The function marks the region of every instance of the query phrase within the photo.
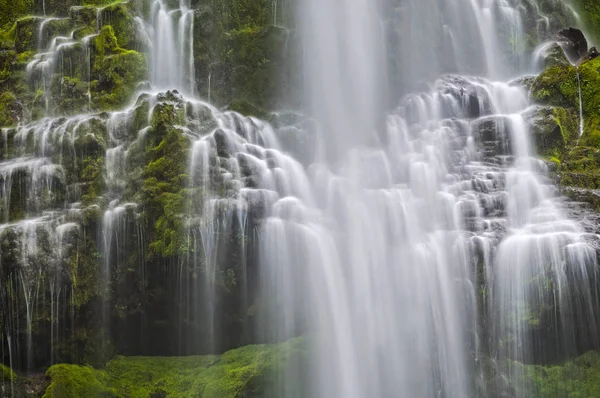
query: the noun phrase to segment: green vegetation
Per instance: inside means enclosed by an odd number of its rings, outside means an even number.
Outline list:
[[[281,101],[281,95],[291,83],[290,68],[293,63],[288,52],[290,48],[289,32],[282,28],[273,26],[272,3],[264,1],[244,0],[225,0],[214,4],[200,7],[194,27],[195,33],[194,50],[197,80],[199,91],[202,96],[207,96],[210,75],[211,101],[219,105],[224,106],[234,101],[246,101],[256,107],[266,109],[275,109]],[[280,8],[287,0],[278,1]],[[280,17],[285,19],[285,14],[280,11]]]
[[[8,24],[12,23],[21,17],[31,13],[33,10],[33,0],[0,0],[0,28]]]
[[[12,381],[16,380],[17,377],[14,371],[8,367],[0,363],[0,381]]]
[[[532,99],[538,103],[556,107],[554,111],[555,119],[563,134],[564,142],[556,141],[554,146],[546,148],[538,148],[540,153],[548,158],[552,158],[559,166],[558,171],[561,176],[561,183],[566,186],[576,186],[584,188],[600,188],[600,157],[598,153],[600,149],[600,57],[583,63],[577,68],[570,65],[558,64],[553,64],[540,74],[532,86],[531,93]],[[581,88],[581,98],[584,119],[583,134],[579,137],[579,117],[579,84]]]
[[[216,355],[185,357],[118,357],[108,362],[105,369],[99,370],[84,366],[72,365],[54,365],[46,373],[52,380],[43,398],[114,397],[141,398],[152,397],[189,397],[218,398],[257,397],[262,395],[279,373],[295,361],[302,360],[305,349],[303,339],[295,339],[288,342],[271,345],[252,345],[230,351],[220,356]]]
[[[143,207],[149,223],[154,233],[150,244],[151,254],[157,254],[164,257],[176,255],[185,252],[183,230],[183,213],[185,202],[185,186],[188,180],[187,164],[190,142],[184,135],[178,126],[184,125],[185,109],[184,104],[173,102],[164,102],[155,106],[153,114],[151,128],[148,134],[148,141],[146,145],[145,164],[142,174],[143,181],[141,191]]]
[[[595,0],[572,0],[572,2],[575,6],[578,12],[582,19],[588,34],[592,35],[592,41],[597,42],[600,40],[600,3]]]
[[[531,366],[515,365],[517,369],[524,374],[525,385],[530,391],[523,396],[530,396],[536,398],[588,398],[600,396],[600,354],[596,352],[589,352],[576,359],[560,366]]]

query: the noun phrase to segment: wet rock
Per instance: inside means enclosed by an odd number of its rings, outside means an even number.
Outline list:
[[[588,50],[585,55],[581,57],[577,63],[577,65],[579,65],[585,62],[585,61],[592,60],[600,56],[600,54],[596,48],[597,47],[593,47]]]
[[[588,50],[588,43],[582,31],[573,27],[560,30],[556,36],[556,40],[563,49],[565,53],[571,62],[574,63],[586,54]]]
[[[566,143],[563,134],[561,126],[555,114],[555,108],[550,106],[541,106],[532,108],[523,113],[523,117],[527,125],[538,154],[549,154],[555,151],[559,151],[563,149]]]
[[[544,68],[555,66],[567,66],[571,64],[568,57],[564,50],[559,43],[555,43],[545,50],[543,58]]]
[[[511,155],[510,121],[507,117],[501,116],[488,116],[476,120],[471,123],[473,134],[483,151],[484,158],[492,158],[498,156]]]
[[[509,85],[512,86],[517,87],[521,87],[527,91],[530,91],[535,81],[536,77],[536,76],[533,75],[530,75],[526,76],[520,77],[509,82]]]

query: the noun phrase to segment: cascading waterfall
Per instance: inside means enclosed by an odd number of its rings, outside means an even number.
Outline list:
[[[595,347],[595,259],[593,247],[580,227],[563,215],[551,184],[544,180],[542,163],[532,158],[523,114],[528,105],[524,91],[506,84],[455,77],[440,78],[429,93],[408,96],[399,109],[388,116],[386,129],[375,136],[382,95],[381,42],[377,6],[367,2],[342,3],[309,1],[304,4],[305,37],[310,111],[320,123],[326,156],[323,163],[311,165],[304,181],[310,181],[308,191],[291,197],[281,190],[261,231],[261,262],[264,283],[280,310],[274,329],[279,339],[288,338],[304,325],[313,346],[310,396],[472,396],[483,388],[472,381],[477,371],[477,354],[484,339],[496,358],[534,361],[542,354],[533,347],[532,326],[524,320],[546,302],[562,317],[552,325],[564,335],[582,338]],[[519,11],[506,1],[482,3],[452,1],[444,8],[418,1],[400,9],[403,17],[418,24],[417,15],[454,17],[463,23],[447,23],[444,30],[420,37],[409,34],[412,51],[424,58],[419,64],[413,56],[403,57],[412,67],[407,77],[428,79],[445,71],[474,72],[459,65],[466,60],[487,76],[505,76],[497,37],[507,28],[512,41],[519,41],[522,30]],[[491,292],[488,309],[478,309],[476,268],[479,260]],[[448,67],[435,63],[443,58],[423,51],[447,39],[454,64]],[[491,318],[492,336],[478,336],[482,313]],[[469,33],[469,26],[483,41],[481,46],[469,47],[470,41],[455,36]],[[551,287],[531,285],[531,278],[548,280]],[[585,299],[574,302],[575,286],[584,291]],[[574,325],[587,317],[583,332]],[[357,34],[355,17],[360,19],[363,29]],[[560,347],[565,354],[574,354],[572,347]],[[480,153],[474,144],[484,145],[486,152]],[[415,25],[400,24],[400,30]],[[476,261],[478,251],[486,254]]]
[[[169,128],[178,129],[190,144],[183,198],[185,213],[176,219],[186,238],[174,250],[183,250],[159,272],[159,289],[171,290],[180,311],[167,319],[178,321],[177,353],[214,353],[249,342],[277,342],[303,335],[310,349],[304,369],[287,369],[275,385],[277,397],[493,397],[496,389],[485,378],[489,363],[498,368],[524,397],[528,387],[519,369],[506,364],[513,360],[532,363],[569,357],[598,344],[597,237],[586,233],[578,223],[569,219],[543,162],[534,158],[528,130],[528,116],[532,110],[524,89],[515,82],[500,82],[531,66],[522,44],[524,11],[531,2],[454,0],[430,1],[304,0],[299,11],[304,53],[306,113],[317,122],[317,133],[303,157],[282,138],[282,131],[306,138],[310,133],[292,122],[300,115],[270,114],[271,123],[220,109],[195,98],[194,12],[189,1],[152,0],[144,31],[149,39],[150,92],[140,92],[135,102],[122,111],[43,119],[2,131],[4,150],[0,164],[2,218],[0,260],[14,263],[6,291],[24,301],[26,325],[19,324],[11,306],[3,328],[11,360],[19,358],[21,368],[36,368],[33,320],[49,306],[49,362],[61,360],[60,346],[68,341],[63,325],[75,321],[73,287],[77,279],[79,245],[96,240],[103,301],[99,322],[107,348],[114,328],[111,310],[123,308],[118,283],[130,272],[140,272],[143,296],[152,283],[147,279],[144,221],[148,211],[129,199],[145,189],[130,176],[152,138],[155,115],[166,107],[176,120]],[[44,37],[49,18],[39,24],[39,51],[27,68],[29,82],[48,92],[64,51],[80,51],[89,85],[92,35]],[[81,223],[98,212],[97,236],[86,236]],[[219,314],[226,308],[235,308],[235,332]],[[272,0],[274,24],[282,21],[283,1]],[[95,151],[97,164],[79,164],[82,152]],[[551,23],[541,15],[537,34],[547,34]],[[103,9],[97,9],[97,32],[103,27]],[[87,176],[97,169],[104,185],[90,189],[99,175]],[[13,336],[26,335],[24,347],[14,343]],[[86,207],[87,196],[100,196],[93,206]],[[114,275],[117,264],[125,264],[126,273]],[[208,101],[212,94],[208,72]],[[46,94],[46,112],[52,111]],[[549,344],[556,358],[546,353]]]
[[[190,8],[189,0],[179,0],[178,8],[171,8],[168,2],[164,0],[151,1],[151,20],[148,25],[149,31],[148,36],[152,38],[151,61],[151,81],[155,89],[177,89],[189,95],[194,95],[195,80],[194,67],[193,34],[194,10]]]
[[[582,99],[581,80],[579,69],[578,66],[576,70],[577,78],[578,95],[579,105],[579,140],[582,136],[584,131],[584,120],[583,103]]]

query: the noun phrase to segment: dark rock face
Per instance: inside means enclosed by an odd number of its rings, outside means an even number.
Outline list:
[[[475,137],[482,149],[485,158],[490,159],[499,156],[506,156],[511,154],[510,120],[502,116],[487,116],[473,121],[471,125]]]
[[[538,154],[550,154],[554,149],[565,147],[565,139],[560,121],[557,116],[557,112],[555,108],[547,106],[533,107],[526,112],[523,115],[530,132]]]
[[[597,58],[600,54],[596,48],[597,47],[592,47],[588,52],[588,59],[593,59]]]
[[[567,28],[558,32],[556,36],[556,40],[563,49],[565,53],[571,62],[574,63],[583,57],[588,52],[588,44],[586,39],[581,30],[574,28]]]

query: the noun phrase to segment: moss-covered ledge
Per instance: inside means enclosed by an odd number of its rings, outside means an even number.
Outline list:
[[[305,358],[305,344],[302,337],[280,344],[246,346],[218,355],[183,357],[118,357],[108,362],[104,369],[95,369],[87,366],[60,364],[52,366],[47,373],[51,381],[43,397],[48,398],[110,397],[145,398],[150,397],[255,398],[266,396],[279,397],[275,392],[276,382],[287,369]]]
[[[531,89],[531,98],[535,103],[554,108],[554,113],[557,124],[565,131],[570,131],[565,137],[570,138],[563,141],[555,140],[553,146],[548,148],[538,148],[539,153],[557,164],[557,171],[561,185],[592,189],[600,189],[600,57],[582,62],[578,67],[560,62],[551,63],[535,80]],[[581,119],[580,114],[583,114],[583,124],[580,125]]]

